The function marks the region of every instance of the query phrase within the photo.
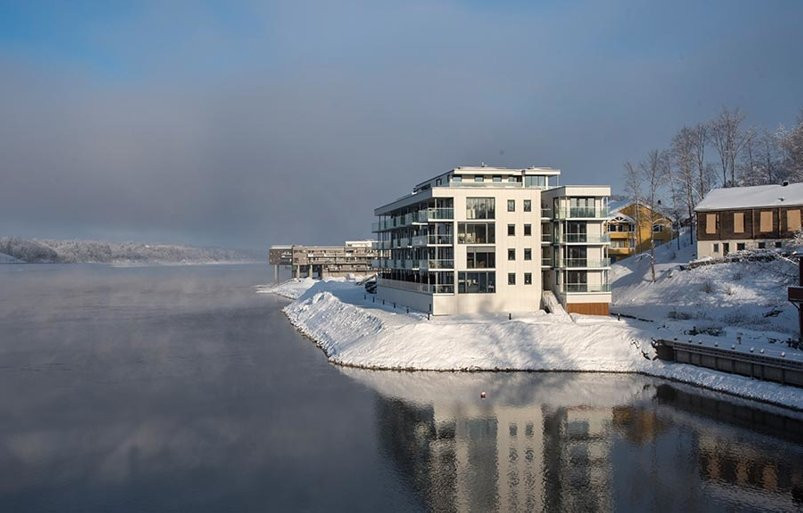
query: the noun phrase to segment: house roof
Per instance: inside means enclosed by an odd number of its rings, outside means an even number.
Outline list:
[[[609,218],[612,218],[618,215],[623,215],[632,219],[632,217],[622,213],[622,210],[627,207],[638,203],[643,207],[652,210],[657,214],[666,218],[674,222],[674,217],[661,210],[660,208],[650,209],[649,205],[641,201],[637,202],[627,199],[610,201],[608,204],[609,208]]]
[[[710,191],[696,207],[696,211],[748,208],[773,207],[796,205],[803,205],[803,183],[795,183],[786,185],[768,185],[744,187],[720,188]]]

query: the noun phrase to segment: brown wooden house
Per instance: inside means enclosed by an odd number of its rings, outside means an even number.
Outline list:
[[[722,257],[731,252],[747,250],[781,248],[786,240],[792,239],[797,231],[801,230],[801,217],[803,213],[803,183],[785,184],[780,185],[722,188],[712,190],[695,209],[697,216],[697,258],[710,257]]]

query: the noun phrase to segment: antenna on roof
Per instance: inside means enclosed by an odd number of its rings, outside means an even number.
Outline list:
[[[481,167],[484,167],[482,168],[486,167],[486,163],[485,162],[481,162]]]

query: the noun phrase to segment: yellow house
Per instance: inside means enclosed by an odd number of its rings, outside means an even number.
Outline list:
[[[609,217],[606,223],[606,231],[610,237],[609,256],[612,262],[646,251],[650,248],[654,239],[656,245],[663,244],[673,238],[672,219],[642,203],[633,201],[617,202],[611,201]]]

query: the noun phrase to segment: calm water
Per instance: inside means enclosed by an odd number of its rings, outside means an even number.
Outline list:
[[[374,372],[332,367],[316,347],[293,330],[279,310],[285,301],[254,293],[252,286],[271,279],[267,266],[223,266],[136,268],[41,266],[0,266],[0,511],[530,511],[800,511],[803,506],[803,425],[799,417],[644,377],[583,374],[463,374]]]

